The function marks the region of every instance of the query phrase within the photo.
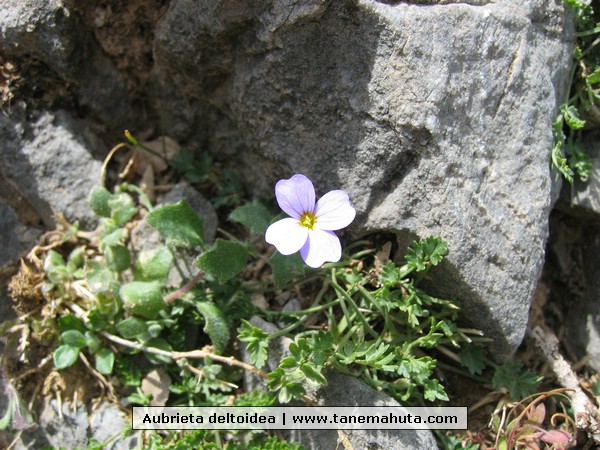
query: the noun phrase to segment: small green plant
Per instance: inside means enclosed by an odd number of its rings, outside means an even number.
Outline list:
[[[576,46],[573,56],[574,60],[569,76],[567,91],[568,98],[561,106],[556,120],[553,124],[554,145],[551,152],[552,167],[571,184],[576,173],[582,181],[586,181],[592,172],[592,163],[581,142],[581,135],[588,121],[597,125],[600,114],[600,55],[598,48],[598,36],[600,28],[594,21],[594,11],[589,0],[565,0],[565,4],[574,9],[576,18]]]
[[[326,384],[323,370],[330,368],[358,377],[377,389],[383,389],[405,402],[410,399],[421,398],[431,401],[448,399],[441,382],[433,377],[436,362],[426,351],[444,342],[457,346],[461,342],[470,340],[454,323],[458,309],[454,303],[427,295],[417,285],[430,269],[440,263],[447,252],[446,243],[439,238],[428,238],[414,243],[409,249],[404,265],[398,266],[389,260],[379,271],[364,273],[355,266],[348,267],[344,264],[331,268],[328,277],[322,279],[322,286],[312,305],[307,309],[284,315],[286,319],[292,322],[286,331],[295,330],[295,340],[289,347],[290,353],[269,376],[269,387],[279,392],[279,401],[284,403],[305,394],[301,379],[316,384]],[[238,331],[240,340],[247,343],[253,363],[261,368],[266,360],[268,341],[278,337],[278,333],[269,335],[245,321]],[[320,313],[326,313],[325,330],[297,330],[307,318]],[[360,252],[348,259],[359,261]]]
[[[19,346],[26,362],[32,342],[52,355],[46,359],[52,367],[43,383],[74,368],[89,371],[112,396],[133,405],[165,404],[169,406],[269,405],[304,398],[308,385],[326,385],[329,369],[356,377],[375,389],[386,392],[408,406],[450,401],[440,373],[450,366],[439,359],[439,349],[454,356],[454,370],[493,384],[494,388],[517,399],[533,392],[540,380],[516,363],[498,366],[486,358],[479,335],[458,326],[459,310],[457,302],[428,295],[424,287],[448,253],[447,243],[440,237],[429,237],[413,242],[399,261],[389,260],[369,239],[353,243],[342,253],[340,238],[334,232],[351,223],[356,214],[345,191],[332,191],[316,201],[311,181],[298,175],[279,183],[278,203],[290,217],[274,221],[270,209],[256,200],[239,205],[239,197],[222,190],[216,206],[231,208],[228,219],[235,232],[225,232],[211,244],[204,240],[203,219],[185,201],[155,206],[139,187],[125,182],[111,191],[99,185],[90,192],[89,204],[100,220],[97,229],[87,232],[71,225],[52,234],[52,240],[34,249],[20,279],[40,285],[43,306],[32,305],[13,326],[5,329],[21,332]],[[182,433],[148,433],[144,448],[243,448],[291,450],[299,448],[266,435],[199,431]],[[294,291],[305,307],[294,311],[281,311],[279,307],[256,307],[250,299],[258,294],[272,304],[277,295]],[[291,341],[288,352],[269,373],[263,371],[269,358],[269,342],[286,335]],[[263,378],[266,392],[242,392],[240,381],[244,370]],[[15,395],[0,426],[18,428],[22,406]],[[143,248],[132,245],[132,234],[145,222],[157,235]],[[254,314],[281,325],[281,330],[269,334],[250,323]],[[190,166],[199,183],[209,183],[216,173],[201,164]],[[266,248],[262,238],[264,233],[286,254]],[[236,351],[243,342],[251,362],[243,362]],[[304,198],[299,206],[287,201],[284,192]],[[91,442],[89,448],[101,448],[103,443]],[[180,171],[190,157],[182,155]],[[129,141],[143,148],[130,134]]]

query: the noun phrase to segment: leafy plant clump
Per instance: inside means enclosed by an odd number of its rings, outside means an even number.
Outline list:
[[[269,208],[255,199],[230,211],[227,228],[214,243],[205,242],[202,219],[184,200],[155,207],[143,191],[134,184],[122,183],[112,191],[100,186],[91,190],[89,204],[100,220],[95,231],[80,231],[78,226],[64,223],[31,251],[10,286],[20,318],[4,324],[1,330],[18,351],[13,373],[4,374],[10,407],[0,423],[1,428],[25,429],[32,421],[17,392],[30,380],[43,389],[32,394],[68,396],[79,387],[88,398],[106,398],[122,405],[166,405],[170,406],[269,405],[305,398],[308,385],[326,385],[328,369],[353,376],[409,405],[438,404],[450,401],[442,371],[452,370],[486,383],[516,400],[533,392],[540,380],[517,364],[497,365],[487,359],[480,332],[460,328],[458,303],[427,294],[423,287],[449,252],[441,237],[430,237],[412,242],[401,259],[390,259],[391,241],[380,247],[371,238],[351,244],[340,260],[317,269],[307,268],[298,255],[284,256],[265,245],[261,235],[274,220]],[[200,443],[205,448],[263,448],[297,449],[263,432],[248,437],[243,434],[199,431],[176,435],[172,433],[147,433],[145,448],[172,449]],[[274,367],[267,367],[269,342],[285,337],[291,339],[288,354]],[[241,382],[244,372],[250,372],[263,380],[265,392],[244,392]],[[280,331],[269,334],[251,323],[252,315],[279,325]],[[297,309],[282,308],[281,300],[293,294],[299,300]],[[212,178],[203,164],[198,164],[202,182]],[[239,356],[242,345],[249,354],[250,365]],[[102,443],[90,442],[90,448],[102,448]],[[81,378],[82,369],[91,376]]]

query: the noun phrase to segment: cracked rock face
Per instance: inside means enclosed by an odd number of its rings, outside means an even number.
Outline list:
[[[155,81],[171,94],[167,109],[172,134],[191,142],[203,142],[212,150],[253,168],[244,175],[256,193],[271,197],[274,181],[300,171],[311,178],[321,193],[333,188],[346,189],[360,214],[354,229],[356,234],[385,230],[395,232],[401,244],[430,235],[440,235],[448,241],[450,253],[447,263],[433,274],[432,289],[437,294],[458,299],[474,325],[496,340],[495,358],[508,358],[523,339],[530,301],[543,262],[548,217],[554,190],[548,156],[552,141],[550,124],[555,117],[557,105],[562,102],[572,46],[572,22],[558,0],[489,2],[357,1],[243,2],[230,1],[200,2],[173,0],[156,33],[154,52],[156,59]]]
[[[98,183],[102,163],[92,157],[90,149],[94,147],[95,137],[87,133],[82,123],[63,110],[55,113],[45,112],[34,118],[27,118],[18,108],[14,108],[10,116],[0,115],[0,133],[3,137],[3,147],[0,153],[0,180],[14,188],[15,193],[20,195],[40,217],[46,227],[53,227],[55,223],[55,214],[62,213],[69,222],[79,220],[85,227],[92,227],[98,219],[88,205],[87,198],[92,187]]]

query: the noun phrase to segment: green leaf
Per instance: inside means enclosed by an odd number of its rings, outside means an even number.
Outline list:
[[[106,265],[112,270],[117,272],[121,272],[129,268],[131,264],[131,256],[129,250],[125,246],[121,245],[113,245],[115,246],[110,246],[105,249]]]
[[[278,393],[278,399],[279,403],[284,404],[296,399],[300,399],[306,392],[302,384],[298,382],[292,381],[287,381],[281,388]]]
[[[138,281],[166,281],[174,259],[172,254],[165,246],[148,251],[142,251],[139,255],[135,265],[135,279]]]
[[[443,387],[437,379],[429,379],[424,381],[423,385],[424,389],[424,398],[430,401],[434,401],[438,399],[444,401],[448,401],[449,399]]]
[[[382,283],[389,287],[394,287],[400,280],[400,273],[398,267],[392,261],[388,261],[383,267],[381,273],[381,279]]]
[[[287,403],[294,399],[297,399],[306,393],[304,388],[300,382],[291,380],[283,369],[284,368],[278,367],[275,371],[268,373],[267,378],[268,378],[267,387],[274,391],[278,391],[278,399],[279,403]]]
[[[468,371],[472,374],[481,374],[485,366],[485,352],[484,348],[478,345],[472,344],[465,343],[459,354],[461,364],[466,367]]]
[[[139,315],[149,319],[153,318],[166,306],[161,293],[161,284],[157,282],[147,282],[136,281],[126,284],[121,287],[119,292],[125,309],[131,314]]]
[[[189,151],[182,150],[170,160],[170,164],[179,172],[185,175],[188,180],[193,183],[203,183],[209,180],[212,167],[212,158],[206,153],[199,155]]]
[[[247,250],[245,247],[235,242],[225,240],[218,238],[212,248],[201,255],[196,259],[196,264],[200,269],[216,278],[218,278],[219,282],[223,283],[235,275],[245,267]]]
[[[61,333],[70,330],[77,330],[83,333],[87,330],[82,320],[73,314],[70,313],[63,316],[58,317],[57,321],[59,329]]]
[[[170,344],[164,339],[160,338],[153,338],[146,343],[146,346],[156,348],[167,352],[171,352],[172,348]],[[170,364],[173,360],[167,356],[154,354],[145,352],[145,356],[152,362],[156,364]]]
[[[64,344],[58,347],[53,353],[53,358],[55,367],[60,370],[67,368],[71,366],[77,361],[79,354],[79,348]]]
[[[147,219],[148,223],[153,227],[157,229],[169,247],[181,247],[191,249],[196,246],[204,246],[203,231],[203,219],[189,206],[184,199],[179,202],[174,204],[164,205],[156,208],[148,214]]]
[[[106,231],[106,233],[101,239],[101,243],[106,246],[111,246],[118,245],[123,243],[126,235],[126,230],[123,228],[115,228],[110,231]],[[108,221],[104,222],[108,224]]]
[[[560,123],[559,125],[561,129],[560,132],[562,135],[562,140],[558,137],[555,130],[555,142],[551,152],[551,157],[552,165],[569,183],[573,183],[573,179],[574,173],[572,169],[568,166],[567,160],[563,154],[564,144],[564,134],[562,134],[562,116],[560,116]],[[556,121],[553,125],[553,127],[556,127]]]
[[[87,261],[86,266],[86,275],[87,285],[94,294],[109,292],[114,295],[119,290],[119,285],[116,273],[110,270],[103,264],[97,261]]]
[[[103,187],[99,186],[95,186],[91,191],[88,200],[89,205],[96,215],[108,218],[111,214],[111,209],[108,203],[113,196],[108,190]]]
[[[93,354],[97,352],[99,350],[100,346],[100,341],[96,335],[92,332],[90,331],[86,331],[85,334],[86,342],[86,346],[87,346],[90,353]]]
[[[11,423],[13,418],[13,416],[17,408],[16,401],[12,399],[11,398],[8,402],[8,406],[6,411],[4,415],[0,420],[0,430],[6,430]]]
[[[431,265],[435,266],[439,264],[448,253],[447,244],[441,237],[431,237],[431,236],[421,240],[413,242],[411,246],[409,247],[405,258],[408,265],[413,268],[418,272],[422,271]]]
[[[88,442],[86,447],[85,450],[104,450],[105,446],[106,445],[102,442],[101,442],[94,438],[91,438]]]
[[[271,218],[271,216],[267,208],[262,204],[256,200],[251,203],[249,203],[233,210],[229,216],[229,219],[243,224],[247,226],[252,234],[264,233],[269,225]]]
[[[238,337],[240,341],[245,342],[247,346],[247,350],[250,354],[250,360],[253,365],[260,369],[264,366],[268,358],[268,340],[269,334],[257,327],[254,327],[251,323],[246,320],[242,320],[242,324],[238,329]]]
[[[318,385],[327,385],[327,379],[314,367],[308,363],[304,363],[299,366],[300,371],[306,376],[307,380],[311,381]]]
[[[579,118],[579,114],[576,108],[572,105],[566,106],[568,105],[564,104],[560,106],[560,110],[566,123],[568,127],[574,130],[578,130],[582,129],[585,125],[585,121]]]
[[[129,194],[122,192],[113,195],[111,199],[108,200],[108,205],[111,211],[110,216],[118,227],[122,226],[136,214],[137,208],[134,203],[133,200]]]
[[[195,305],[198,310],[205,320],[204,332],[209,336],[217,354],[221,354],[225,349],[230,337],[230,333],[228,325],[220,309],[214,304],[210,302],[197,302]]]
[[[273,280],[277,286],[281,287],[285,285],[296,277],[302,275],[305,269],[305,265],[299,253],[286,256],[276,251],[269,259],[269,263],[272,269]]]
[[[62,283],[65,279],[69,277],[68,274],[64,259],[61,254],[51,249],[47,254],[44,263],[44,270],[53,284],[58,284]]]
[[[84,264],[85,260],[85,246],[77,246],[69,255],[67,265],[70,266],[69,271],[73,271],[76,269],[82,268]]]
[[[593,164],[592,160],[588,154],[586,154],[581,145],[577,144],[565,145],[565,152],[569,155],[568,162],[569,167],[577,173],[581,180],[585,182],[592,173],[593,169]]]
[[[69,330],[62,333],[61,336],[62,342],[67,345],[78,348],[79,349],[85,347],[87,344],[87,340],[83,333],[77,330]]]
[[[501,392],[505,388],[513,400],[517,401],[534,393],[543,378],[527,370],[523,371],[523,365],[521,361],[516,360],[500,366],[498,366],[492,378],[492,385],[496,391]]]
[[[172,157],[170,161],[170,165],[178,171],[183,173],[188,170],[194,163],[195,158],[195,154],[193,152],[182,150],[176,154]]]
[[[596,67],[596,69],[591,74],[586,77],[588,83],[591,84],[595,84],[600,82],[600,67]]]
[[[595,396],[600,396],[600,380],[596,380],[594,384],[592,386],[592,392],[593,392]]]
[[[132,359],[121,356],[117,356],[115,360],[115,364],[114,368],[120,382],[125,386],[132,387],[136,387],[140,386],[142,379],[142,373],[140,367],[137,363],[134,363]]]
[[[110,349],[106,348],[102,348],[96,355],[95,363],[95,367],[98,372],[104,375],[108,375],[112,373],[113,368],[115,359],[115,355]]]
[[[106,316],[104,316],[98,309],[94,309],[89,312],[88,317],[88,325],[91,330],[95,332],[103,331],[108,327],[109,323]]]
[[[280,362],[278,367],[279,367],[283,369],[294,369],[298,367],[297,361],[294,357],[290,356],[287,357],[283,358],[282,358]]]

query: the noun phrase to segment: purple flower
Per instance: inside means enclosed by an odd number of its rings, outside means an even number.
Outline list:
[[[354,220],[356,213],[355,209],[351,206],[347,193],[341,190],[334,190],[327,193],[315,203],[315,191],[312,183],[305,175],[296,174],[290,178],[278,181],[275,187],[276,198],[281,209],[290,216],[276,222],[269,226],[266,232],[265,240],[276,247],[279,252],[284,255],[289,255],[299,251],[306,264],[314,268],[318,268],[325,262],[338,262],[341,257],[341,245],[339,239],[333,232],[347,226]]]

